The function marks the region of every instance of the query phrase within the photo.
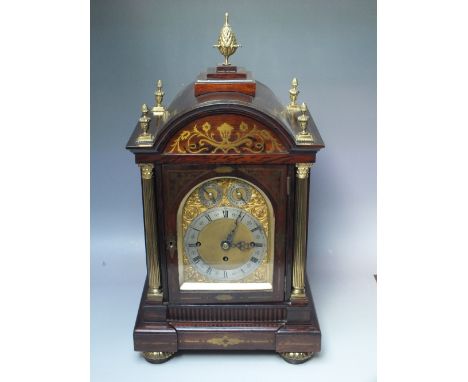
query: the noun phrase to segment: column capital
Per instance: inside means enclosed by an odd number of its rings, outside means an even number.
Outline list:
[[[309,171],[312,166],[312,163],[296,163],[296,174],[297,178],[301,179],[305,179],[308,178],[309,174]]]
[[[140,167],[141,171],[141,175],[143,179],[151,179],[153,175],[154,164],[144,163],[138,165]]]

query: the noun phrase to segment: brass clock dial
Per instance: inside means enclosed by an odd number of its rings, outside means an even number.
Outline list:
[[[178,232],[179,278],[181,289],[195,290],[200,289],[222,290],[249,289],[271,289],[273,269],[274,216],[271,204],[267,196],[258,188],[251,183],[239,178],[231,177],[218,177],[202,182],[191,190],[181,203],[178,214]]]
[[[221,280],[225,281],[238,280],[244,278],[253,272],[260,266],[268,248],[267,240],[261,223],[249,213],[238,208],[226,207],[216,207],[203,212],[192,221],[185,234],[184,247],[189,260],[200,273],[213,280]]]
[[[246,204],[250,201],[251,195],[251,187],[249,187],[244,184],[236,182],[231,185],[228,190],[227,193],[228,198],[231,204],[238,206],[242,206]]]
[[[222,192],[220,188],[216,182],[206,182],[199,187],[198,192],[200,200],[204,205],[208,207],[212,207],[218,204],[222,198]]]

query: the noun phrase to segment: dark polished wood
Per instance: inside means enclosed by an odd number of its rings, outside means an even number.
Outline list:
[[[256,82],[252,77],[251,73],[245,70],[239,71],[235,70],[229,71],[218,67],[216,70],[210,69],[206,72],[201,73],[194,85],[194,93],[195,97],[210,93],[223,92],[233,92],[252,96],[256,96]]]
[[[195,93],[194,93],[196,97],[209,93],[222,92],[235,92],[251,96],[255,96],[256,92],[256,83],[253,81],[249,81],[247,77],[246,80],[241,82],[236,83],[230,82],[223,82],[215,80],[207,80],[203,82],[196,82],[194,86]]]
[[[228,154],[224,155],[218,154],[196,154],[192,155],[188,154],[184,155],[155,154],[149,153],[136,154],[135,159],[136,163],[153,163],[151,162],[162,164],[216,164],[220,165],[229,164],[262,164],[267,165],[284,164],[307,163],[315,163],[316,153],[300,152],[292,154],[270,154],[260,155],[249,158],[242,154]]]

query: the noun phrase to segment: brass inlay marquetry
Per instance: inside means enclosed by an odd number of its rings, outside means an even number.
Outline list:
[[[204,122],[200,128],[197,123],[190,129],[184,129],[171,139],[165,150],[165,154],[192,154],[209,153],[213,154],[218,153],[226,154],[253,153],[283,153],[287,152],[285,148],[271,132],[270,130],[258,127],[254,124],[251,126],[244,122],[240,122],[239,126],[235,127],[225,122],[215,128],[208,122]]]
[[[217,295],[215,298],[220,301],[228,301],[233,299],[234,298],[230,295],[226,294],[220,294],[222,295]]]
[[[244,343],[269,343],[272,341],[265,340],[243,339],[236,337],[225,335],[221,337],[214,337],[207,340],[206,342],[213,345],[222,346],[225,348],[232,346],[238,345]]]
[[[240,344],[245,342],[246,341],[239,338],[231,337],[225,335],[222,337],[215,337],[207,340],[207,344],[208,343],[225,347],[225,348],[229,346],[236,345]]]

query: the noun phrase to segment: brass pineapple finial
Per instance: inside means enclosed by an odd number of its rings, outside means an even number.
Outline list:
[[[164,95],[165,94],[162,88],[162,81],[158,79],[157,85],[157,89],[154,94],[155,98],[155,105],[152,109],[153,115],[155,115],[159,116],[164,115],[165,111],[165,109],[162,103]]]
[[[314,143],[314,139],[312,135],[309,131],[306,131],[308,126],[309,116],[307,115],[306,114],[308,110],[306,104],[302,103],[300,107],[301,112],[302,114],[297,118],[299,123],[299,126],[301,130],[298,135],[297,133],[296,136],[296,143],[304,145],[305,144],[310,144]]]
[[[241,47],[241,45],[237,43],[236,37],[234,32],[228,22],[228,14],[226,11],[225,16],[225,23],[220,32],[218,39],[218,44],[212,46],[216,47],[225,58],[225,61],[223,65],[227,66],[230,65],[229,61],[229,57],[234,54],[238,47]]]
[[[137,140],[136,140],[138,144],[143,145],[150,143],[152,143],[153,139],[153,135],[148,133],[149,125],[151,119],[148,115],[148,108],[146,104],[143,104],[141,108],[141,117],[139,118],[139,122],[142,133],[138,136]]]
[[[298,82],[295,76],[292,80],[291,84],[291,88],[289,91],[290,102],[288,106],[287,107],[289,111],[298,111],[300,108],[298,104],[296,102],[298,96],[300,92],[297,88],[298,88]]]

